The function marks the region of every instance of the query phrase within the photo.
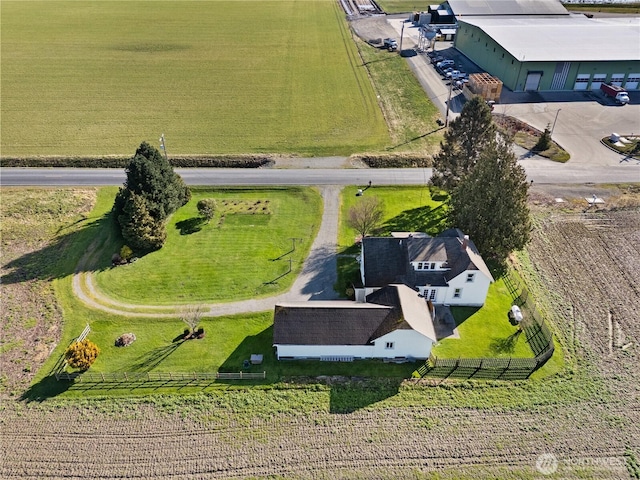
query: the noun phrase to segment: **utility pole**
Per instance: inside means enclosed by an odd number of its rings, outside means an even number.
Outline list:
[[[555,117],[552,128],[551,129],[550,136],[552,136],[556,123],[559,113],[561,110],[562,109],[558,109],[558,110]]]
[[[453,78],[452,78],[449,85],[448,97],[447,102],[445,118],[445,128],[448,127],[449,117],[449,113],[451,100],[453,85]]]
[[[403,20],[401,31],[401,35],[399,47],[399,52],[402,57],[402,51],[403,35],[405,24],[405,23]]]
[[[164,153],[165,159],[166,160],[168,161],[167,153],[165,143],[165,139],[164,134],[162,134],[159,140],[160,142],[160,146]]]

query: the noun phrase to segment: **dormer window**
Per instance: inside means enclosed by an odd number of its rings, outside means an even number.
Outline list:
[[[435,270],[437,265],[436,262],[417,262],[416,265],[416,270]]]

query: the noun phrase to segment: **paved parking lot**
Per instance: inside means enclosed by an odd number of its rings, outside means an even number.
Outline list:
[[[541,130],[554,124],[553,139],[570,153],[571,159],[563,168],[617,166],[629,165],[629,181],[640,182],[640,161],[630,160],[602,145],[600,140],[614,132],[623,135],[640,135],[640,92],[630,92],[631,104],[619,107],[598,92],[546,92],[516,93],[503,89],[500,103],[496,107],[495,112],[516,117]],[[422,53],[407,56],[407,61],[431,99],[444,115],[449,91],[448,84],[431,64],[428,56]],[[399,39],[404,23],[403,49],[411,49],[418,45],[418,28],[403,18],[388,17],[388,23],[397,31]],[[467,73],[482,71],[453,47],[451,42],[436,42],[436,50],[446,58],[451,58],[458,64],[462,64]],[[522,161],[533,167],[554,169],[561,168],[560,164],[539,159],[523,157]],[[450,120],[460,112],[465,99],[454,90],[450,107]],[[535,166],[531,161],[538,161]]]

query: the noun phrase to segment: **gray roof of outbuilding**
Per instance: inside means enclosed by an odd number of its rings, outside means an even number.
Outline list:
[[[456,17],[465,16],[522,15],[568,15],[569,13],[558,0],[447,0],[449,5]]]
[[[435,341],[436,337],[432,318],[425,300],[419,297],[415,291],[405,285],[390,285],[367,296],[368,303],[358,303],[350,301],[319,301],[277,304],[274,311],[274,344],[287,345],[366,345],[395,330],[414,330]]]
[[[460,18],[458,22],[476,26],[504,48],[515,58],[520,61],[625,61],[640,60],[640,17],[608,18],[588,18],[582,15],[572,15],[565,17],[472,17]]]
[[[371,342],[374,333],[392,311],[392,307],[363,303],[357,303],[349,301],[340,302],[310,301],[275,305],[274,315],[274,344],[293,345],[365,345]]]

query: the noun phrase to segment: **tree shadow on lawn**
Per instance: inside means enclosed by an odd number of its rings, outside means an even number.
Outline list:
[[[142,355],[136,359],[132,365],[128,366],[121,371],[147,372],[150,371],[161,363],[173,353],[177,350],[178,347],[184,343],[184,341],[177,341],[165,346],[156,348]]]
[[[92,258],[88,265],[78,265],[77,261],[64,261],[69,252],[78,252],[77,244],[86,243],[86,247],[82,250],[82,255],[88,249],[92,239],[103,238],[100,234],[111,228],[109,223],[113,221],[109,213],[98,219],[90,222],[79,229],[69,233],[61,233],[48,244],[41,249],[29,252],[20,257],[13,260],[1,267],[9,272],[0,277],[0,283],[9,284],[20,283],[34,279],[47,281],[72,275],[76,271],[93,271],[106,269],[111,267],[111,260],[110,255],[103,255],[98,259]]]
[[[489,346],[492,355],[509,354],[514,353],[516,345],[522,331],[518,330],[509,336],[505,338],[493,338]]]
[[[404,211],[395,217],[388,220],[382,227],[378,229],[378,234],[388,234],[392,232],[425,232],[430,235],[435,235],[446,229],[446,210],[442,204],[434,208],[426,206]]]
[[[181,235],[187,235],[191,234],[196,233],[202,230],[203,226],[206,222],[206,220],[200,217],[194,217],[181,221],[180,221],[175,224],[175,228],[179,230]]]

